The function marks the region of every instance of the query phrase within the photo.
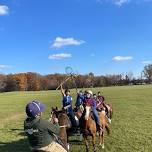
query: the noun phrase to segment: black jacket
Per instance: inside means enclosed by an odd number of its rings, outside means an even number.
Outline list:
[[[59,125],[55,125],[48,121],[44,120],[40,118],[30,119],[32,118],[27,118],[24,122],[24,129],[28,137],[30,145],[33,148],[41,148],[46,146],[50,144],[54,139],[53,133],[54,134],[59,135]]]

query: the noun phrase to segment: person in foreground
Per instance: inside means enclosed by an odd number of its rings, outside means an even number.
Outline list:
[[[45,109],[45,105],[39,102],[40,101],[33,100],[35,101],[32,101],[26,105],[26,111],[27,117],[25,121],[24,122],[24,130],[28,138],[32,152],[44,151],[45,152],[66,152],[66,151],[59,143],[58,144],[56,139],[59,134],[59,130],[58,119],[55,119],[55,117],[52,121],[54,122],[50,122],[41,118],[42,114],[42,113]]]

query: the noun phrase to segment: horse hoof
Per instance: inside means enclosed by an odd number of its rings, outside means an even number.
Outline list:
[[[81,133],[80,135],[80,141],[84,140],[83,139],[83,137]]]
[[[102,148],[103,150],[105,148],[103,143]]]
[[[70,149],[70,145],[68,143],[67,148],[69,152]]]

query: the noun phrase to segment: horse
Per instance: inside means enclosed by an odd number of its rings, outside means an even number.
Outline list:
[[[59,134],[61,143],[64,148],[68,151],[69,151],[69,148],[67,134],[67,128],[70,128],[71,123],[70,125],[69,120],[69,119],[65,111],[66,110],[58,110],[57,106],[56,108],[54,108],[52,107],[51,115],[50,118],[50,122],[52,118],[57,118],[59,123],[60,128],[60,132]]]
[[[112,119],[113,114],[113,110],[112,105],[111,103],[104,105],[107,107],[108,111],[109,118]]]
[[[96,136],[97,130],[95,121],[93,117],[93,113],[91,111],[91,106],[88,104],[86,104],[85,109],[85,115],[83,119],[83,122],[81,127],[83,136],[85,142],[86,148],[86,152],[89,152],[89,147],[87,139],[88,136],[91,136],[92,138],[92,142],[94,150],[94,152],[96,152]],[[104,147],[104,137],[105,129],[106,129],[109,135],[110,129],[107,123],[105,115],[105,112],[101,112],[99,113],[100,121],[103,127],[103,131],[100,131],[99,133],[100,145],[101,145],[103,149]]]
[[[65,142],[67,142],[68,148],[69,150],[69,142],[68,138],[69,139],[68,137],[71,135],[73,135],[72,130],[73,132],[73,130],[70,119],[69,119],[68,115],[67,115],[65,110],[64,109],[60,110],[59,111],[57,107],[55,108],[52,107],[51,116],[51,117],[55,117],[58,118],[60,127],[63,127],[63,128],[60,129],[60,135]],[[74,111],[75,117],[78,124],[79,127],[79,121],[82,115],[84,109],[82,105],[75,111],[74,109]],[[65,116],[63,117],[66,117],[66,121],[68,121],[66,126],[64,128],[63,126],[65,125],[62,126],[61,122],[64,122],[61,117],[59,117],[61,113]],[[82,134],[80,134],[80,141],[82,141]],[[79,128],[80,127],[76,128],[79,129]],[[66,131],[66,135],[65,133]]]
[[[101,123],[103,127],[103,131],[100,131],[99,134],[99,138],[100,144],[98,145],[102,146],[102,149],[104,149],[104,141],[105,129],[107,132],[109,136],[110,132],[110,128],[106,120],[106,115],[105,111],[100,111],[102,112],[98,112],[100,120]]]

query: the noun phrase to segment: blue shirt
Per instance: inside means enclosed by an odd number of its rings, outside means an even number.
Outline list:
[[[67,107],[67,112],[71,112],[73,110],[72,107],[72,97],[68,95],[69,96],[64,96],[63,99],[62,103],[63,101],[63,107],[65,107],[69,105],[71,106],[68,108]]]
[[[83,104],[84,96],[82,94],[78,93],[77,95],[76,104],[74,105],[79,106],[82,104]]]

